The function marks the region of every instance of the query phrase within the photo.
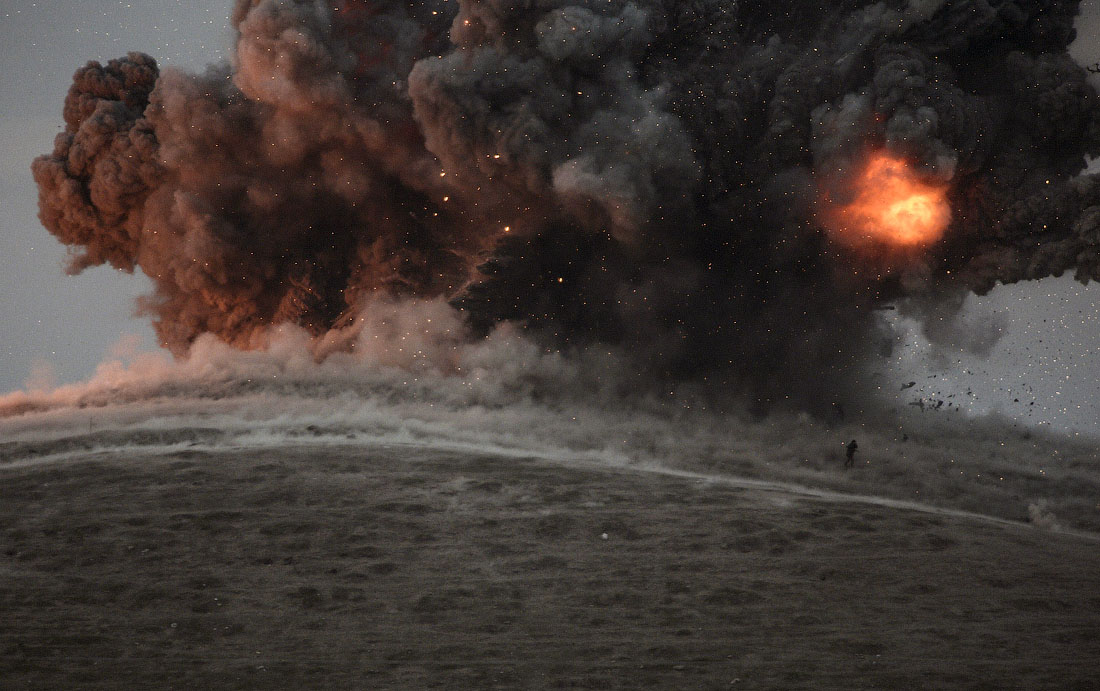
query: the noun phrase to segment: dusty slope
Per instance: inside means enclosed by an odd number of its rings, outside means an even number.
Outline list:
[[[1049,688],[1094,688],[1100,654],[1100,545],[1093,540],[1018,526],[874,505],[840,502],[629,470],[567,467],[532,459],[365,445],[318,449],[90,453],[61,461],[0,465],[0,678],[6,688]]]

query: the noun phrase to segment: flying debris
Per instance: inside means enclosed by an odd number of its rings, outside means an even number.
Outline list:
[[[262,347],[273,325],[297,323],[333,351],[378,300],[443,298],[460,310],[472,339],[510,322],[548,349],[571,353],[616,351],[634,363],[639,383],[694,382],[762,409],[786,405],[831,414],[831,402],[861,396],[867,362],[893,347],[878,310],[893,308],[929,324],[947,322],[968,292],[1072,271],[1082,282],[1100,277],[1100,185],[1096,176],[1080,176],[1085,156],[1100,156],[1100,107],[1086,70],[1067,56],[1078,1],[782,2],[707,0],[373,1],[238,0],[231,16],[236,39],[233,61],[198,74],[161,69],[141,52],[78,69],[64,106],[65,131],[33,165],[43,225],[73,250],[72,272],[102,264],[147,274],[155,289],[139,306],[152,317],[160,340],[181,356],[201,334],[211,333],[240,348]]]

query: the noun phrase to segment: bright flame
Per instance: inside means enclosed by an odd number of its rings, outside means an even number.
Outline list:
[[[866,166],[850,184],[851,193],[844,204],[836,201],[827,193],[824,198],[825,210],[822,219],[826,228],[834,239],[853,246],[880,244],[896,247],[919,247],[929,245],[942,237],[951,219],[951,210],[946,198],[948,186],[931,184],[920,179],[903,159],[884,153],[878,153],[871,156]]]

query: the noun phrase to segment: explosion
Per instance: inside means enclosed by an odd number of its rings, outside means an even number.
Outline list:
[[[904,159],[885,152],[876,152],[870,156],[865,166],[856,176],[847,199],[835,199],[830,191],[825,193],[823,202],[825,210],[821,218],[831,238],[848,246],[884,245],[891,248],[922,248],[936,242],[942,237],[951,220],[951,211],[947,199],[947,185],[924,182]]]
[[[148,275],[155,291],[141,302],[165,347],[182,356],[207,333],[239,348],[258,347],[278,324],[296,324],[327,344],[387,300],[442,300],[456,307],[473,339],[509,323],[548,352],[622,352],[642,379],[664,391],[701,384],[756,404],[830,410],[890,340],[874,308],[887,302],[939,324],[966,291],[1073,271],[1084,281],[1100,277],[1100,178],[1080,175],[1086,156],[1100,156],[1100,104],[1084,69],[1068,56],[1078,0],[913,0],[821,2],[781,0],[381,0],[329,3],[306,0],[237,0],[231,19],[236,41],[233,59],[200,75],[160,69],[152,57],[138,53],[76,71],[54,150],[33,163],[43,225],[72,250],[72,271],[103,264]],[[854,272],[836,244],[904,258],[888,271]],[[831,180],[826,204],[815,186],[829,171],[846,170],[872,145],[880,148],[849,180]]]

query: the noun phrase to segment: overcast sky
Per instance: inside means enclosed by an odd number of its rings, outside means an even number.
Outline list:
[[[36,192],[29,168],[32,158],[52,150],[52,139],[61,128],[62,105],[73,71],[91,58],[105,62],[135,49],[151,54],[163,65],[195,70],[228,56],[230,0],[153,1],[75,0],[6,0],[0,14],[0,248],[0,392],[22,387],[34,371],[65,383],[87,377],[119,342],[139,342],[144,349],[155,348],[149,321],[132,316],[134,298],[151,288],[147,280],[100,267],[73,278],[64,275],[65,249],[38,224]],[[884,389],[913,379],[919,383],[902,398],[948,396],[974,410],[999,410],[1024,421],[1100,432],[1097,402],[1100,398],[1100,286],[1085,287],[1063,278],[1000,289],[969,306],[967,317],[976,324],[1002,323],[1005,333],[987,360],[961,354],[932,358],[918,339],[908,339],[896,363],[882,368]],[[1084,1],[1075,54],[1082,62],[1100,62],[1100,0]]]

